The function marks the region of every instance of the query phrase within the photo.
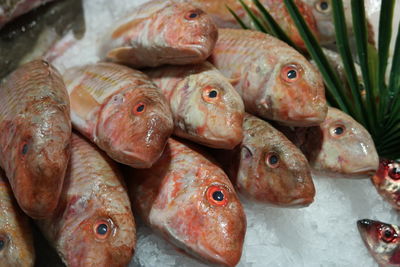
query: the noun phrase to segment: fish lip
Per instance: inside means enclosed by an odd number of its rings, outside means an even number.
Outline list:
[[[363,167],[365,168],[360,168],[352,171],[347,174],[352,175],[371,175],[376,174],[374,173],[378,170],[370,167]]]
[[[357,223],[357,225],[360,230],[363,229],[367,229],[371,227],[373,223],[373,221],[368,219],[361,219],[363,220],[358,220]]]

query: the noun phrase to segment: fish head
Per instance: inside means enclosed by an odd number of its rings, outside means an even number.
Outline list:
[[[136,233],[135,222],[130,209],[129,200],[127,194],[122,190],[118,188],[121,184],[102,184],[98,183],[98,192],[86,192],[81,196],[73,197],[69,203],[67,208],[63,215],[65,222],[64,226],[59,234],[59,245],[63,254],[61,256],[64,262],[69,266],[126,266],[132,258],[136,243]]]
[[[242,129],[242,125],[244,113],[244,105],[240,96],[228,81],[214,67],[210,67],[211,64],[202,64],[201,71],[189,76],[179,83],[171,98],[171,108],[174,115],[175,123],[179,126],[174,130],[181,136],[210,147],[226,149],[233,149],[236,145],[240,143],[243,137]]]
[[[312,10],[312,14],[315,19],[317,30],[317,35],[320,43],[324,45],[333,44],[336,40],[334,23],[332,5],[331,0],[300,0],[303,2]],[[350,2],[351,1],[343,1],[343,4],[345,13],[346,23],[348,30],[352,29],[352,28]]]
[[[291,206],[306,206],[312,203],[315,195],[315,190],[307,160],[300,150],[296,147],[282,134],[266,122],[250,115],[246,115],[243,126],[244,130],[244,137],[240,147],[240,157],[238,170],[236,180],[236,184],[240,192],[247,196],[260,202],[264,202],[273,204]]]
[[[176,48],[181,52],[175,56],[182,57],[192,58],[197,61],[195,63],[204,61],[211,53],[217,40],[218,34],[218,30],[211,17],[202,10],[187,3],[175,3],[164,9],[160,15],[164,17],[159,27],[163,27],[164,35],[166,42],[170,47]]]
[[[6,179],[7,179],[2,170],[0,168],[0,208],[1,206],[0,215],[0,266],[33,266],[35,259],[33,244],[33,240],[28,219],[28,217],[20,211],[14,199],[13,194]]]
[[[31,105],[32,114],[23,114],[32,118],[28,120],[16,120],[10,124],[10,132],[15,131],[15,145],[12,156],[16,159],[14,177],[18,177],[18,179],[13,179],[11,183],[14,193],[17,197],[18,202],[23,211],[33,218],[37,219],[51,216],[57,205],[70,155],[71,124],[69,114],[69,109],[66,105],[64,109],[45,102],[39,101]],[[44,114],[39,118],[34,111]]]
[[[326,120],[318,127],[313,127],[313,133],[309,133],[306,151],[308,154],[308,158],[312,167],[319,171],[326,171],[333,174],[335,173],[352,176],[363,175],[373,173],[378,169],[379,161],[378,155],[373,142],[372,138],[366,129],[362,125],[355,121],[352,117],[337,109],[329,107],[328,114]]]
[[[371,178],[373,183],[377,189],[380,194],[393,206],[397,209],[400,209],[400,162],[391,160],[384,160],[386,159],[380,161],[379,167],[376,173]]]
[[[400,231],[398,226],[368,219],[358,220],[357,224],[360,234],[365,244],[370,252],[374,258],[380,265],[385,266],[398,266],[400,263]]]
[[[262,94],[257,104],[263,105],[272,110],[272,117],[268,114],[264,115],[285,125],[298,126],[308,126],[317,125],[324,121],[327,113],[327,106],[324,85],[322,77],[318,70],[298,52],[292,48],[282,43],[282,46],[271,48],[276,56],[266,59],[262,59],[268,61],[267,65],[274,66],[270,73],[266,73],[267,85],[270,90],[263,90]],[[264,61],[261,66],[266,64]],[[254,73],[258,73],[256,69]]]
[[[245,216],[242,205],[237,197],[233,187],[224,173],[219,169],[212,170],[203,166],[194,169],[196,184],[189,190],[183,190],[180,196],[174,199],[175,210],[168,219],[168,227],[174,237],[173,243],[178,243],[178,246],[182,248],[189,254],[194,256],[198,256],[210,262],[220,264],[226,266],[235,266],[239,261],[241,256],[246,226]],[[187,174],[193,176],[192,172]]]
[[[136,168],[149,168],[160,157],[167,141],[173,130],[173,122],[170,108],[165,98],[159,89],[154,84],[141,84],[137,80],[138,84],[131,85],[137,87],[133,90],[124,90],[109,97],[108,101],[103,105],[97,130],[98,140],[102,149],[106,148],[110,156],[121,163],[129,165]]]

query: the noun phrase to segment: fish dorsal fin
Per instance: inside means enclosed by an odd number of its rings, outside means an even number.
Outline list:
[[[141,23],[146,20],[150,18],[152,16],[146,16],[148,17],[144,17],[136,19],[131,20],[121,25],[116,29],[113,31],[112,35],[112,39],[117,39],[129,32],[132,28],[134,28]]]

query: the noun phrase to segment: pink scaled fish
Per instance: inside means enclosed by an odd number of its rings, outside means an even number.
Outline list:
[[[212,153],[222,165],[239,192],[248,198],[259,202],[281,206],[306,206],[313,202],[315,194],[315,190],[309,166],[307,160],[300,150],[287,139],[284,135],[274,128],[268,123],[252,115],[246,114],[243,125],[244,137],[242,143],[232,151],[224,150],[213,150]]]
[[[26,214],[34,218],[42,218],[51,216],[58,202],[70,153],[69,149],[71,132],[70,109],[68,95],[62,79],[58,71],[46,62],[41,60],[35,60],[20,67],[8,76],[0,86],[0,165],[5,171],[19,205]]]
[[[381,160],[377,172],[373,175],[371,179],[379,194],[387,201],[396,209],[400,210],[400,162],[389,160]]]
[[[133,255],[136,242],[136,234],[134,218],[132,214],[129,200],[125,186],[115,164],[92,144],[76,134],[73,134],[71,159],[66,176],[63,190],[57,212],[53,217],[37,222],[41,230],[52,245],[56,248],[58,253],[65,264],[70,267],[87,266],[126,266]]]
[[[167,66],[150,70],[146,72],[160,88],[166,97],[170,104],[173,116],[175,126],[174,133],[176,135],[207,146],[216,148],[233,149],[242,139],[242,124],[244,112],[243,102],[238,94],[224,76],[210,63],[206,62],[197,65],[181,66]]]
[[[308,159],[310,164],[314,170],[334,176],[363,177],[367,174],[374,173],[378,167],[378,155],[371,136],[365,128],[351,117],[343,112],[337,109],[329,107],[327,116],[325,121],[318,126],[307,128],[297,128],[293,131],[278,127],[278,129],[283,131],[288,137],[292,141],[299,146]]]
[[[362,238],[367,248],[373,257],[380,266],[385,267],[391,267],[400,266],[400,227],[396,225],[384,223],[383,222],[366,219],[357,221],[359,231]]]
[[[28,219],[19,208],[13,196],[11,189],[4,172],[0,169],[0,266],[5,267],[16,267],[14,266],[28,267],[33,266],[35,261],[35,256],[33,244],[33,240]]]
[[[213,50],[218,34],[217,29],[212,20],[206,13],[188,3],[178,3],[174,1],[166,0],[154,0],[140,6],[123,19],[112,31],[110,35],[104,41],[103,52],[109,60],[120,63],[126,64],[133,67],[142,67],[149,66],[153,67],[165,64],[181,65],[199,63],[206,60]]]
[[[210,263],[226,266],[236,266],[241,256],[246,226],[245,214],[232,185],[223,171],[200,154],[182,143],[173,139],[170,139],[162,157],[151,169],[143,170],[132,170],[129,182],[130,195],[134,210],[138,212],[144,220],[150,227],[158,232],[166,239],[189,254]]]
[[[317,125],[325,119],[327,110],[323,81],[318,71],[298,52],[281,41],[267,34],[248,30],[220,29],[218,41],[210,59],[213,64],[227,77],[228,77],[242,98],[247,112],[266,119],[276,120],[287,125],[300,126],[306,126]]]
[[[165,98],[159,90],[146,75],[139,71],[111,63],[99,63],[67,70],[64,76],[71,103],[71,114],[73,126],[103,150],[113,159],[119,162],[137,168],[148,168],[159,158],[173,129],[173,122],[169,106]]]

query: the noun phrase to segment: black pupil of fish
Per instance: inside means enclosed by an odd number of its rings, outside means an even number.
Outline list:
[[[4,240],[1,240],[0,238],[0,252],[2,250],[5,244]]]
[[[395,167],[390,171],[389,176],[393,179],[400,179],[400,168]]]
[[[197,17],[197,13],[190,13],[189,18],[193,19]]]
[[[324,1],[320,3],[320,6],[321,10],[327,10],[329,6],[329,4],[325,1]]]
[[[384,236],[387,238],[390,238],[392,235],[392,231],[391,231],[388,229],[387,228],[384,232]]]
[[[275,155],[271,155],[273,156],[270,156],[268,160],[269,162],[269,164],[274,165],[278,163],[278,157]]]
[[[344,131],[342,127],[338,127],[334,129],[334,133],[337,135],[341,135]]]
[[[144,105],[142,104],[138,106],[136,110],[136,111],[140,113],[141,111],[142,113],[144,109]]]
[[[217,97],[217,93],[218,95],[217,91],[213,90],[209,92],[209,96],[210,98],[214,98]]]
[[[26,144],[24,144],[22,150],[22,154],[25,155],[28,151],[28,145]]]
[[[100,235],[105,235],[107,233],[108,229],[107,225],[105,224],[100,224],[97,228],[97,233]]]
[[[212,195],[213,199],[216,201],[223,201],[224,199],[224,195],[222,191],[215,191]]]
[[[294,70],[289,70],[287,74],[287,77],[290,79],[295,79],[297,76],[297,72]]]

